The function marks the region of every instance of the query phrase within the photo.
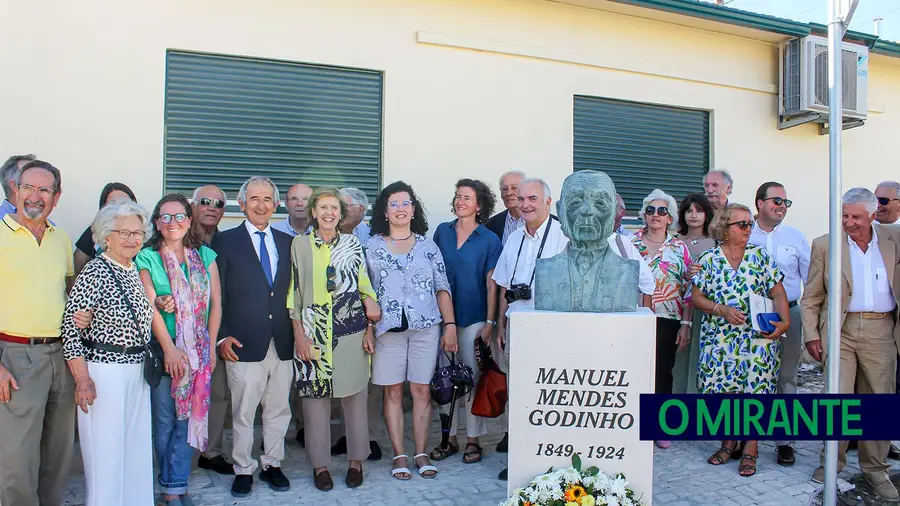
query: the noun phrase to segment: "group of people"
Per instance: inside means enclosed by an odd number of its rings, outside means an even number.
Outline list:
[[[461,452],[464,464],[481,461],[488,420],[472,414],[472,398],[458,407],[466,421],[466,444],[460,444],[454,422],[449,440],[428,452],[428,432],[433,419],[429,384],[442,351],[456,355],[478,375],[476,340],[488,346],[503,372],[509,373],[509,318],[535,304],[519,287],[533,285],[536,260],[560,254],[569,242],[552,210],[552,193],[547,182],[513,170],[500,177],[498,194],[505,210],[494,215],[497,197],[486,182],[459,179],[450,202],[455,219],[439,225],[431,237],[423,203],[408,184],[396,181],[379,192],[367,224],[368,197],[359,189],[295,185],[285,193],[286,221],[271,222],[282,196],[270,178],[251,177],[236,196],[245,221],[236,227],[219,232],[228,198],[215,185],[198,188],[190,200],[180,194],[164,195],[149,214],[126,185],[112,182],[101,191],[99,212],[73,249],[69,237],[48,218],[62,195],[61,173],[54,166],[30,155],[11,157],[0,170],[6,200],[0,206],[0,275],[8,284],[0,311],[0,411],[0,504],[60,505],[72,457],[76,424],[84,467],[88,506],[154,501],[153,454],[157,458],[160,501],[168,506],[189,506],[188,481],[196,451],[199,467],[234,476],[232,496],[250,496],[255,476],[278,492],[292,486],[281,468],[289,426],[295,422],[297,441],[306,448],[315,488],[332,490],[331,455],[347,453],[346,486],[356,488],[364,482],[363,461],[381,459],[381,449],[370,435],[370,425],[383,419],[392,445],[392,478],[436,477],[435,463]],[[639,303],[657,314],[656,393],[795,393],[803,342],[814,359],[823,360],[828,238],[807,242],[799,231],[783,223],[792,203],[781,183],[767,182],[757,190],[754,210],[729,201],[733,181],[726,171],[709,171],[702,191],[677,201],[660,189],[644,198],[636,234],[621,225],[627,210],[620,196],[609,196],[616,222],[605,246],[619,256],[639,261]],[[894,393],[896,364],[894,267],[900,258],[900,234],[886,224],[900,219],[900,184],[886,181],[873,192],[857,187],[844,195],[845,254],[841,372],[841,392]],[[861,467],[881,496],[897,497],[885,471],[890,442],[859,442]],[[738,458],[742,477],[756,473],[757,442],[724,441],[708,462],[717,466]],[[755,330],[749,319],[750,294],[772,298],[779,319],[768,334]],[[412,458],[405,447],[403,396],[406,383],[412,396]],[[262,441],[259,459],[253,457],[255,419],[261,407]],[[794,464],[791,442],[778,443],[778,463]],[[331,421],[339,404],[343,435],[332,446]],[[229,417],[233,430],[232,452],[226,457],[221,435]],[[152,375],[154,358],[162,363],[161,379]],[[506,452],[506,434],[496,448]]]

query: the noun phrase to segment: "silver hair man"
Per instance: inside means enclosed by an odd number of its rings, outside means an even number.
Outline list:
[[[357,205],[362,206],[364,210],[368,210],[369,204],[368,198],[366,194],[362,191],[356,188],[350,187],[340,189],[341,195],[350,199],[353,204]]]
[[[720,169],[711,170],[704,176],[703,181],[704,191],[712,206],[716,210],[722,208],[728,203],[728,199],[733,190],[733,178],[727,170]]]
[[[842,204],[862,204],[870,215],[875,214],[878,206],[878,202],[873,192],[864,187],[856,187],[846,191],[842,197]]]
[[[277,186],[270,178],[261,176],[253,176],[243,183],[239,191],[237,199],[240,204],[246,204],[247,193],[248,189],[251,185],[261,184],[262,185],[269,185],[273,191],[275,207],[280,203],[279,198],[280,193]]]
[[[520,185],[520,187],[529,184],[538,184],[541,186],[544,193],[543,197],[544,199],[551,198],[552,196],[550,187],[546,181],[540,178],[525,178]]]
[[[199,200],[201,191],[206,188],[211,186],[201,186],[194,190],[191,202],[195,202]],[[220,188],[214,187],[219,191],[221,195],[221,200],[227,203],[227,196],[225,191]]]
[[[24,155],[14,155],[9,157],[0,169],[0,180],[6,199],[12,201],[15,191],[13,184],[17,179],[22,167],[28,162],[36,160],[36,156],[32,154],[26,154]]]
[[[883,181],[875,189],[874,194],[878,201],[878,207],[876,213],[876,220],[882,224],[892,224],[897,223],[900,218],[900,183],[893,181]]]

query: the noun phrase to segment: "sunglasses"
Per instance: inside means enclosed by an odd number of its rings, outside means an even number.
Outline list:
[[[888,205],[891,201],[900,200],[900,199],[896,198],[878,197],[877,199],[879,204],[883,206],[884,206]]]
[[[171,214],[162,214],[158,217],[163,224],[170,224],[173,220],[178,223],[182,223],[189,217],[184,213],[178,213],[173,215]]]
[[[738,222],[734,222],[728,223],[728,226],[732,226],[737,225],[740,229],[745,230],[749,229],[753,226],[753,222],[749,221],[736,221]]]
[[[221,209],[225,207],[226,204],[225,201],[218,199],[204,197],[199,199],[200,205],[210,207],[211,206],[217,209]]]
[[[772,200],[776,206],[780,206],[783,204],[788,208],[792,207],[792,202],[790,199],[786,199],[779,197],[770,197],[761,199],[763,201]]]
[[[669,216],[669,211],[667,207],[662,206],[658,207],[652,206],[647,206],[645,210],[645,214],[649,216],[657,215],[661,217]]]
[[[333,266],[329,265],[326,269],[326,274],[327,282],[326,287],[329,293],[333,293],[336,289],[336,270]]]

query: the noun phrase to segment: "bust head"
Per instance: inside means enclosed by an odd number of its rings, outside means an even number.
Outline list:
[[[564,180],[557,209],[563,232],[570,240],[575,248],[603,250],[607,247],[607,238],[613,233],[617,207],[615,186],[610,178],[601,171],[583,170],[573,173]]]

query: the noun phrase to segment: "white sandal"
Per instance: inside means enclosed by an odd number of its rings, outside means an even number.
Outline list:
[[[396,479],[404,481],[411,479],[411,475],[410,470],[406,467],[399,468],[395,468],[391,470],[391,476]],[[392,462],[398,460],[396,459],[405,458],[408,460],[408,456],[404,454],[393,457]],[[407,477],[399,477],[398,475],[406,473]]]
[[[414,456],[414,461],[418,469],[420,476],[427,479],[431,479],[435,477],[438,473],[438,469],[434,465],[428,464],[420,467],[416,461],[420,457],[424,457],[430,461],[429,457],[426,453],[421,453]],[[423,474],[430,471],[434,474],[427,475]]]

